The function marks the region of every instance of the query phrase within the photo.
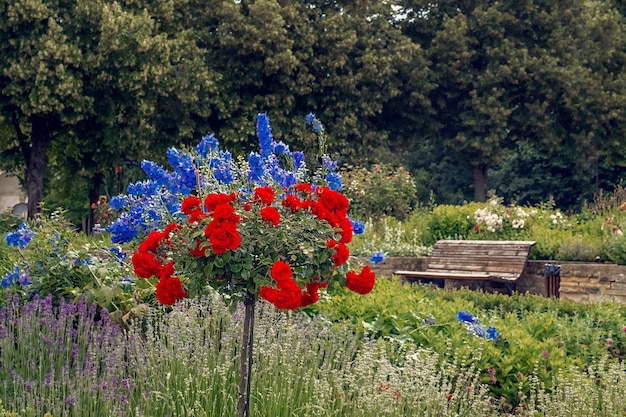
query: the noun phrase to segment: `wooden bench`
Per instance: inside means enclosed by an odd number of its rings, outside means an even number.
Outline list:
[[[432,255],[427,258],[427,268],[423,271],[407,271],[403,270],[395,271],[394,274],[403,277],[406,282],[444,282],[448,280],[494,281],[513,285],[505,285],[510,289],[523,272],[531,249],[535,242],[529,241],[492,241],[470,240],[441,240],[435,243]]]

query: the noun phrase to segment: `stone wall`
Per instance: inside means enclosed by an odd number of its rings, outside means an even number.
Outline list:
[[[546,296],[550,295],[569,300],[580,302],[617,301],[626,303],[626,266],[607,263],[592,263],[549,261],[531,261],[527,262],[523,273],[516,283],[516,291]],[[375,266],[365,260],[379,276],[391,276],[395,270],[422,270],[425,263],[425,258],[415,257],[388,257],[380,264]],[[457,288],[463,286],[475,289],[481,288],[487,291],[505,292],[508,290],[497,283],[485,283],[478,281],[458,281],[446,280],[445,288]],[[560,281],[555,294],[550,294],[547,283],[548,279],[544,273],[545,264],[555,264],[560,266]]]

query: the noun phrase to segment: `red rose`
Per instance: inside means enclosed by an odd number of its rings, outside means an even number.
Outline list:
[[[291,278],[293,274],[292,270],[289,264],[280,260],[275,262],[270,271],[272,277],[278,282],[287,280]]]
[[[205,244],[204,246],[205,241],[197,240],[194,248],[190,249],[190,252],[194,255],[198,257],[204,257],[208,248]]]
[[[216,223],[215,221],[211,221],[205,230],[205,234],[210,241],[212,250],[217,254],[222,254],[227,250],[235,250],[241,245],[241,239],[235,223],[231,222]]]
[[[299,183],[295,185],[296,190],[309,194],[312,194],[313,191],[311,185],[306,183]]]
[[[302,294],[301,299],[301,303],[300,307],[305,307],[312,304],[316,303],[319,299],[319,293],[318,291],[320,287],[320,283],[306,283],[306,290]]]
[[[162,279],[157,283],[156,288],[156,295],[157,299],[161,304],[168,305],[172,305],[179,299],[185,298],[189,295],[183,288],[180,279],[176,277],[171,277],[166,279]]]
[[[349,251],[346,245],[342,243],[339,243],[335,248],[336,253],[332,256],[334,264],[337,266],[339,266],[343,264],[348,260],[349,256]]]
[[[316,216],[321,220],[326,220],[330,225],[334,227],[338,227],[339,223],[337,217],[320,202],[313,202],[311,205],[312,213]]]
[[[281,309],[287,309],[294,310],[300,307],[302,298],[301,291],[278,290],[264,285],[260,290],[259,296],[264,299],[275,305],[276,308]]]
[[[291,208],[290,209],[292,213],[296,213],[299,209],[303,208],[303,204],[300,198],[294,195],[290,194],[288,194],[283,200],[281,204],[285,207]]]
[[[215,210],[218,205],[222,204],[229,203],[234,200],[234,194],[229,195],[222,193],[214,193],[208,195],[205,199],[204,203],[205,207],[210,214]]]
[[[182,228],[182,226],[174,222],[168,224],[164,230],[163,233],[163,240],[169,244],[170,242],[171,236],[174,231],[183,229]]]
[[[328,210],[334,214],[343,217],[347,216],[349,205],[347,198],[342,194],[338,192],[327,187],[322,187],[319,192],[319,202]]]
[[[360,294],[366,294],[372,291],[375,283],[375,274],[370,270],[369,266],[365,266],[362,270],[360,274],[358,274],[352,271],[347,273],[346,278],[346,287],[351,290]]]
[[[263,205],[270,205],[274,201],[275,195],[274,191],[271,187],[267,186],[263,186],[261,187],[257,187],[254,191],[254,200],[260,200]]]
[[[213,218],[220,221],[225,222],[232,222],[236,223],[240,221],[240,215],[236,214],[233,206],[229,203],[224,203],[216,206],[216,207],[213,213]]]
[[[170,261],[169,261],[165,264],[161,270],[158,275],[161,281],[162,280],[167,279],[173,276],[174,272],[175,272],[174,263],[171,259]]]
[[[141,278],[150,278],[153,276],[158,276],[163,266],[156,258],[156,254],[151,252],[141,251],[143,252],[135,252],[132,257],[132,262],[134,269],[135,275]]]
[[[194,196],[190,196],[186,198],[182,201],[181,208],[181,212],[186,215],[191,215],[191,213],[195,211],[200,210],[200,200],[198,197]]]
[[[164,236],[163,232],[159,231],[152,231],[142,242],[139,246],[138,249],[139,252],[155,252],[156,254],[157,249],[161,242]]]
[[[348,218],[344,217],[340,222],[339,226],[342,229],[340,242],[343,243],[347,244],[351,242],[353,237],[353,228],[352,224]]]
[[[265,207],[259,210],[262,218],[267,221],[271,223],[273,226],[277,226],[280,222],[280,214],[275,207]]]

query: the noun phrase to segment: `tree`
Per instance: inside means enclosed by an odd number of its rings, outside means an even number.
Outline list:
[[[207,50],[207,65],[222,75],[218,88],[216,110],[210,118],[211,125],[222,139],[242,146],[250,144],[254,133],[254,114],[268,111],[275,135],[300,149],[311,150],[315,147],[308,136],[295,137],[282,133],[302,130],[304,115],[315,112],[330,134],[332,149],[357,156],[370,156],[373,148],[388,148],[389,126],[380,121],[386,119],[386,105],[401,94],[407,79],[417,90],[424,79],[412,75],[424,72],[423,52],[393,24],[393,10],[388,3],[371,0],[361,0],[348,2],[334,1],[265,0],[235,2],[231,0],[215,1],[212,14],[204,16],[203,44]]]
[[[432,83],[436,86],[429,94],[434,113],[430,138],[465,160],[473,178],[475,200],[484,201],[488,169],[505,159],[521,140],[529,140],[550,151],[582,153],[581,167],[600,158],[615,155],[614,149],[623,149],[624,111],[624,52],[626,48],[623,19],[608,3],[589,0],[527,0],[522,2],[460,1],[425,2],[408,0],[403,2],[408,17],[403,23],[406,32],[427,51],[431,64]]]
[[[63,140],[75,146],[67,149],[69,158],[82,159],[85,166],[101,167],[111,162],[120,149],[125,149],[128,155],[139,155],[142,151],[168,141],[156,135],[167,131],[173,136],[190,135],[195,123],[194,117],[207,116],[208,106],[198,105],[201,94],[212,86],[212,78],[202,63],[201,53],[189,31],[179,27],[168,27],[182,3],[165,0],[161,2],[111,2],[103,0],[68,1],[10,0],[0,4],[0,53],[4,59],[0,62],[0,111],[13,125],[25,162],[25,180],[29,203],[29,216],[33,216],[43,195],[44,178],[48,161],[48,150],[53,142]],[[166,121],[177,108],[176,122]]]

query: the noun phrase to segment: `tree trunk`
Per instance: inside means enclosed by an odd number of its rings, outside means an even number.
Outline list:
[[[253,356],[254,325],[255,305],[255,301],[254,294],[248,291],[244,303],[245,307],[244,326],[241,343],[240,364],[240,378],[238,390],[238,417],[249,417],[251,381],[251,376]]]
[[[31,146],[29,150],[25,175],[28,200],[28,218],[33,218],[40,210],[40,206],[43,196],[43,182],[48,161],[47,154],[47,150],[52,140],[52,133],[50,132],[46,117],[35,115],[30,118],[31,124]]]
[[[487,170],[487,166],[482,164],[472,165],[472,171],[474,191],[474,200],[478,202],[486,202],[486,192]]]

